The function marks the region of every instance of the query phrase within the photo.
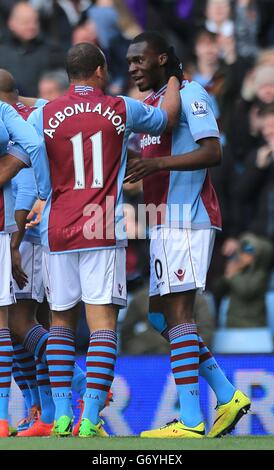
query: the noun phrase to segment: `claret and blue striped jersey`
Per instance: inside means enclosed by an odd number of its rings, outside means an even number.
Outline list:
[[[44,137],[46,151],[43,159],[49,163],[49,174],[42,173],[40,164],[32,162],[38,189],[50,177],[51,189],[41,223],[41,234],[42,244],[55,253],[122,246],[126,245],[126,234],[123,222],[122,187],[126,169],[127,147],[128,136],[132,132],[147,132],[158,135],[165,129],[167,119],[166,112],[126,97],[113,97],[105,95],[102,90],[86,86],[71,85],[67,93],[63,96],[34,111],[29,118],[29,122],[33,124],[40,135]]]
[[[162,208],[154,222],[158,225],[166,225],[175,227],[199,229],[215,227],[221,229],[221,216],[217,197],[211,182],[208,168],[194,171],[174,171],[170,172],[164,171],[145,177],[143,181],[145,204],[153,204]],[[219,130],[212,109],[209,95],[198,83],[185,81],[181,90],[181,110],[179,122],[172,132],[166,132],[160,136],[142,135],[140,142],[141,150],[143,158],[155,158],[163,156],[174,156],[193,151],[199,147],[198,141],[203,138],[214,137],[219,138]],[[152,93],[146,98],[145,103],[157,107],[161,105],[166,86],[156,93]]]

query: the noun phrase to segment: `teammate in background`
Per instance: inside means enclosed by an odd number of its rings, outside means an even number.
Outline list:
[[[175,123],[179,110],[179,81],[174,77],[170,79],[163,107],[167,112],[149,107],[129,98],[106,96],[103,91],[107,83],[107,64],[102,51],[94,45],[83,43],[71,48],[68,53],[66,66],[71,85],[68,92],[62,97],[35,111],[29,118],[40,134],[44,135],[52,185],[52,191],[46,205],[41,224],[42,244],[46,246],[50,253],[44,256],[44,283],[53,314],[53,321],[47,346],[47,354],[51,386],[56,409],[53,433],[59,436],[71,435],[73,418],[71,403],[71,379],[75,358],[75,330],[77,322],[77,306],[81,299],[85,302],[87,320],[91,333],[87,359],[87,388],[84,399],[85,406],[79,432],[79,437],[92,437],[100,434],[102,425],[99,415],[112,382],[117,346],[116,326],[118,307],[126,305],[125,251],[126,239],[123,227],[122,200],[122,187],[126,166],[126,148],[129,132],[149,132],[159,134],[168,126]],[[113,208],[108,207],[113,201]]]
[[[12,368],[12,358],[13,354],[9,328],[8,327],[8,306],[14,302],[14,296],[12,284],[10,248],[10,235],[16,228],[15,221],[13,215],[13,209],[11,185],[8,181],[14,175],[25,166],[25,161],[29,156],[33,159],[39,159],[40,153],[43,145],[41,140],[33,128],[22,119],[15,110],[6,103],[0,102],[0,149],[1,153],[0,164],[0,437],[8,437],[9,433],[8,420],[8,406]],[[6,156],[9,139],[16,144],[9,146],[9,155]]]
[[[204,377],[217,396],[217,415],[209,436],[218,437],[231,431],[237,422],[250,407],[250,400],[230,383],[221,370],[201,338],[197,336],[197,329],[193,316],[193,306],[196,289],[205,288],[206,276],[211,257],[216,229],[221,229],[221,217],[218,203],[207,168],[219,164],[221,157],[218,129],[206,91],[197,83],[184,81],[181,91],[181,112],[179,122],[172,132],[153,139],[148,135],[144,135],[141,141],[143,159],[129,159],[127,181],[136,182],[143,178],[145,204],[165,205],[165,212],[161,221],[156,220],[152,228],[150,249],[151,265],[149,316],[152,324],[170,341],[171,353],[171,363],[180,403],[180,421],[176,420],[159,429],[142,432],[141,437],[180,437],[201,438],[206,433],[199,401],[199,374]],[[144,102],[158,108],[165,94],[168,75],[167,65],[169,57],[174,55],[174,51],[158,33],[146,32],[139,35],[132,41],[127,54],[130,73],[140,91],[153,90]]]
[[[27,407],[30,411],[29,417],[22,422],[18,429],[18,437],[49,436],[52,430],[54,415],[54,404],[52,399],[45,353],[48,332],[42,325],[37,322],[37,311],[44,299],[44,289],[42,277],[42,251],[39,228],[35,227],[25,232],[26,218],[32,208],[34,202],[37,198],[37,190],[32,168],[24,168],[12,181],[15,200],[15,218],[18,230],[12,234],[11,247],[13,275],[16,282],[14,286],[17,303],[9,307],[9,324],[13,337],[14,361],[13,374],[18,385],[21,389],[26,400]],[[0,68],[0,99],[8,103],[26,120],[35,108],[23,105],[19,100],[14,77],[7,71]],[[83,397],[86,386],[85,375],[80,367],[76,364],[73,375],[73,388]],[[34,99],[33,104],[45,105],[45,100],[38,100]],[[37,408],[41,403],[41,414]],[[37,395],[37,384],[39,393]]]

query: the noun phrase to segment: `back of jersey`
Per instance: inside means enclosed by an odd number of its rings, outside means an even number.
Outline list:
[[[50,251],[58,252],[105,247],[117,246],[117,241],[115,235],[115,209],[120,201],[122,185],[125,171],[126,150],[124,146],[124,140],[126,125],[126,107],[123,99],[107,96],[100,90],[85,86],[71,85],[67,94],[47,104],[43,110],[43,128],[50,169],[52,188],[51,200],[47,207],[45,215],[47,219],[48,237],[48,244]]]

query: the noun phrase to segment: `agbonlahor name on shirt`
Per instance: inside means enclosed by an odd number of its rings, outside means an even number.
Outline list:
[[[69,118],[80,113],[96,113],[107,119],[112,123],[115,128],[118,135],[125,131],[125,125],[123,122],[123,118],[118,114],[111,107],[107,106],[105,110],[102,109],[102,103],[98,102],[94,108],[90,108],[90,103],[80,103],[76,103],[71,106],[67,106],[62,110],[56,112],[53,116],[48,119],[48,128],[44,128],[44,133],[53,140],[56,129],[60,126],[62,122]]]

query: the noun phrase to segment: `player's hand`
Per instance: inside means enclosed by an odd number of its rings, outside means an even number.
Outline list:
[[[123,183],[135,183],[147,176],[161,170],[160,162],[161,158],[154,158],[152,159],[132,159],[128,161],[127,171],[127,175]]]
[[[168,79],[173,76],[175,76],[178,80],[181,85],[183,78],[183,69],[182,64],[180,60],[176,55],[173,47],[170,47],[169,51],[168,52],[168,60],[166,66],[166,71],[167,79]]]
[[[240,244],[238,240],[233,238],[229,238],[225,240],[221,248],[221,252],[224,257],[228,257],[227,258],[232,256],[238,251]]]
[[[242,271],[243,268],[239,259],[233,259],[228,262],[226,266],[224,275],[226,279],[230,279]]]
[[[42,214],[46,203],[46,201],[41,201],[43,200],[38,199],[35,203],[32,209],[28,215],[27,218],[30,222],[27,223],[25,227],[26,229],[34,227],[40,223],[42,218]]]
[[[272,152],[272,150],[270,146],[269,145],[265,145],[261,147],[260,147],[258,151],[257,150],[256,163],[257,168],[263,169],[268,167],[272,161],[272,156],[271,158]]]
[[[20,252],[18,248],[12,248],[11,250],[12,264],[12,273],[13,277],[17,283],[19,288],[22,289],[25,287],[28,282],[28,277],[26,273],[23,270],[21,266],[21,256]]]

